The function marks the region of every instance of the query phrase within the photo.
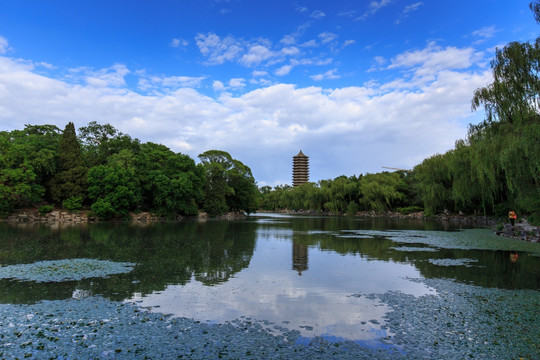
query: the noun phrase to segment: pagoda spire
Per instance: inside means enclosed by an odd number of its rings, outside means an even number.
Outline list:
[[[293,186],[297,186],[309,181],[309,157],[304,154],[301,149],[297,155],[293,156],[293,175],[292,173],[293,181]]]

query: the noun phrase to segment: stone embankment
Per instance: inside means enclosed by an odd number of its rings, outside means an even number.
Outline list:
[[[75,213],[59,210],[55,210],[45,214],[41,214],[36,210],[24,210],[11,215],[5,219],[9,222],[24,223],[32,223],[36,222],[47,223],[85,223],[98,221],[94,216],[89,216],[88,212],[83,211]]]
[[[521,219],[521,221],[517,223],[513,226],[510,224],[503,224],[501,229],[499,225],[499,227],[495,232],[497,235],[502,236],[514,238],[536,243],[540,242],[540,227],[534,226],[528,223],[526,219]]]
[[[41,223],[54,224],[58,223],[65,224],[74,223],[72,224],[95,222],[101,222],[99,218],[92,215],[90,211],[71,212],[60,210],[55,210],[45,214],[41,214],[37,209],[25,209],[9,216],[5,219],[0,219],[0,221],[6,221],[12,223]],[[119,218],[111,220],[121,221],[129,219],[134,223],[151,223],[169,221],[180,221],[188,219],[193,219],[203,221],[210,218],[206,213],[202,212],[197,216],[188,218],[178,215],[172,218],[159,216],[148,212],[142,212],[138,213],[130,213],[128,218]],[[223,220],[237,220],[245,218],[246,214],[242,212],[230,212],[216,218]]]

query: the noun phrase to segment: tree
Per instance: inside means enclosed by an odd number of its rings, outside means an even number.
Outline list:
[[[105,219],[118,215],[127,215],[129,211],[136,209],[141,203],[140,187],[137,181],[136,170],[134,164],[133,154],[127,150],[123,150],[118,154],[111,156],[107,164],[94,166],[88,172],[88,192],[89,198],[94,201],[91,207],[92,211],[98,216]]]
[[[482,106],[486,113],[486,119],[478,125],[471,125],[469,131],[469,141],[476,151],[485,155],[476,165],[483,178],[489,179],[491,193],[503,193],[508,199],[509,205],[525,212],[536,213],[540,218],[540,37],[533,42],[512,42],[501,49],[497,49],[495,57],[491,64],[494,80],[492,84],[476,90],[472,102],[473,111]],[[540,3],[536,1],[529,4],[535,16],[536,21],[540,23]],[[505,189],[498,191],[494,182],[501,182]]]
[[[74,124],[70,121],[65,128],[62,137],[59,141],[57,167],[56,172],[50,183],[51,198],[56,202],[60,203],[69,198],[86,198],[86,194],[87,184],[86,179],[88,168],[84,166],[82,155],[81,147],[76,136],[75,131]]]
[[[389,210],[393,208],[394,204],[404,199],[405,195],[401,191],[403,184],[401,176],[397,173],[382,172],[384,173],[370,174],[364,175],[360,180],[360,191],[361,195],[360,202],[366,210],[374,210],[380,212]]]
[[[83,148],[84,159],[88,167],[106,164],[110,155],[116,154],[125,148],[136,154],[139,149],[139,140],[133,138],[120,132],[110,124],[102,124],[92,121],[87,126],[79,128],[79,138]]]
[[[56,168],[56,158],[58,143],[61,136],[60,129],[53,125],[26,125],[24,130],[14,130],[10,132],[0,132],[0,213],[7,214],[17,207],[26,206],[43,200],[46,196],[47,186]]]
[[[416,190],[423,202],[424,210],[426,215],[434,215],[439,211],[450,208],[452,208],[451,194],[452,192],[452,176],[449,169],[448,154],[443,155],[438,154],[424,160],[421,164],[415,166],[413,170],[413,175],[415,179]]]
[[[257,209],[257,195],[258,193],[256,183],[249,167],[237,160],[233,159],[229,153],[217,150],[210,150],[203,153],[198,156],[204,169],[205,178],[204,195],[205,198],[203,207],[210,215],[220,215],[230,210],[251,212]]]
[[[197,167],[194,161],[188,155],[176,154],[165,146],[151,143],[146,143],[142,144],[137,159],[137,164],[139,179],[143,193],[143,203],[153,211],[161,215],[171,215],[175,214],[188,215],[195,215],[198,211],[198,204],[202,201],[204,180],[201,167]]]

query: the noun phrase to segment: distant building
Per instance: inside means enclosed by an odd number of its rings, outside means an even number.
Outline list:
[[[293,186],[297,186],[309,181],[309,157],[303,154],[301,150],[296,156],[293,156]]]

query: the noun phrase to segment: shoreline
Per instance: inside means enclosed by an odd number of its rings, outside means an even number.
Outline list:
[[[155,215],[149,212],[131,213],[126,217],[103,220],[91,215],[91,211],[85,210],[73,212],[62,209],[57,209],[45,214],[40,214],[36,208],[23,209],[4,218],[0,218],[0,222],[15,223],[40,223],[54,225],[82,224],[104,222],[128,222],[134,224],[148,224],[160,222],[199,221],[206,221],[214,219],[221,220],[239,220],[244,219],[248,216],[242,212],[229,212],[221,216],[211,217],[206,213],[202,212],[195,216],[182,216],[178,215],[173,218]],[[540,242],[540,227],[529,224],[525,217],[513,227],[508,223],[503,223],[500,219],[482,216],[446,213],[430,217],[425,217],[422,211],[407,214],[392,212],[378,213],[374,211],[364,211],[355,213],[354,217],[400,219],[433,220],[474,225],[485,225],[492,226],[495,234],[499,236],[514,238],[536,243]],[[276,211],[258,210],[257,213],[275,213],[291,215],[306,216],[346,216],[329,213],[319,213],[311,211],[297,210],[284,210]]]

